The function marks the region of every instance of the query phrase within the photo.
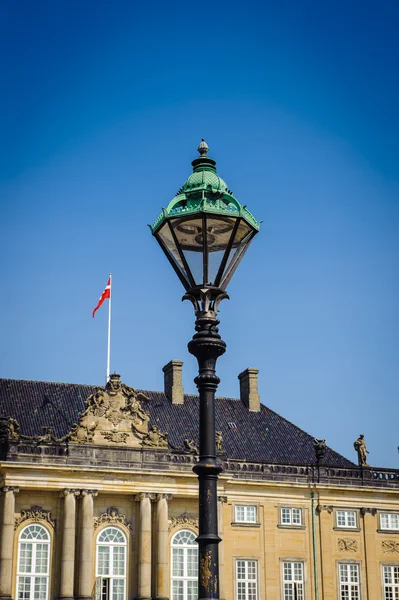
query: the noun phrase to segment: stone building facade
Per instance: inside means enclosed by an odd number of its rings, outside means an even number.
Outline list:
[[[0,463],[1,483],[0,531],[0,598],[24,600],[87,599],[109,600],[153,599],[192,600],[196,599],[198,483],[192,469],[198,458],[198,397],[183,394],[180,361],[172,361],[164,368],[165,392],[138,391],[122,383],[115,373],[105,388],[80,385],[24,381],[0,380]],[[260,403],[257,387],[257,369],[248,369],[240,375],[240,399],[216,399],[217,448],[223,471],[219,480],[220,587],[222,600],[322,600],[353,599],[371,600],[399,598],[399,471],[359,466],[330,449],[322,440],[316,440]]]

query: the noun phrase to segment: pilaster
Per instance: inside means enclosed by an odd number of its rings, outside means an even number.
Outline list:
[[[99,493],[95,490],[90,489],[80,490],[81,504],[81,521],[79,535],[79,549],[78,582],[78,600],[87,600],[91,599],[93,584],[93,531],[94,499]]]
[[[76,521],[76,497],[80,495],[80,491],[73,489],[64,489],[60,494],[60,498],[64,498],[63,515],[63,530],[62,537],[61,560],[60,585],[59,600],[72,600],[74,596],[74,578],[75,556],[75,543]]]
[[[11,600],[12,572],[13,544],[14,536],[15,512],[15,494],[19,492],[19,487],[7,486],[2,486],[0,490],[3,497],[3,504],[0,519],[0,600]]]
[[[139,557],[138,580],[138,593],[137,600],[151,600],[151,538],[152,534],[151,527],[151,500],[155,500],[155,494],[145,493],[140,493],[135,498],[136,501],[140,502],[139,515]]]
[[[156,514],[157,530],[157,549],[156,582],[156,596],[157,600],[168,600],[169,595],[168,560],[168,502],[173,497],[169,494],[157,494],[156,498],[157,502]]]

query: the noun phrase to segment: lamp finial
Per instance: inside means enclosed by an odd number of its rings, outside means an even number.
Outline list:
[[[201,157],[206,156],[207,152],[208,154],[209,148],[207,144],[204,139],[203,137],[197,149]]]

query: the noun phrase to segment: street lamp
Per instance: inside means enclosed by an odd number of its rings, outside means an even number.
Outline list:
[[[188,351],[198,359],[199,374],[194,380],[198,388],[200,401],[199,430],[199,461],[193,468],[199,479],[199,570],[198,593],[199,599],[219,599],[218,545],[221,540],[218,535],[217,518],[217,486],[218,476],[222,469],[216,458],[215,423],[215,392],[220,381],[215,372],[217,358],[225,352],[226,345],[219,335],[217,326],[219,322],[216,317],[221,300],[228,297],[225,290],[253,238],[259,230],[260,224],[247,209],[238,202],[226,184],[216,173],[216,161],[206,156],[209,148],[203,139],[197,148],[200,156],[192,162],[193,173],[154,223],[151,230],[187,292],[182,298],[193,302],[196,317],[195,328],[196,332],[188,345]]]

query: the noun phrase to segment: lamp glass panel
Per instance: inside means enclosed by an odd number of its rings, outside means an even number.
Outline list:
[[[240,223],[235,240],[232,247],[229,258],[227,262],[219,285],[222,289],[226,288],[241,260],[256,232],[247,224],[245,223]],[[241,224],[244,226],[241,228]]]
[[[179,219],[175,219],[170,222],[189,268],[196,285],[203,285],[203,252],[204,248],[203,231],[202,218]]]
[[[177,270],[181,273],[185,280],[189,281],[188,277],[185,270],[184,265],[181,258],[168,223],[166,222],[157,233],[157,236],[162,246],[166,251],[172,262]]]
[[[215,280],[226,251],[230,243],[232,235],[233,235],[236,218],[232,218],[220,216],[207,216],[206,219],[207,243],[208,257],[208,279],[207,283],[211,285],[216,285]]]

